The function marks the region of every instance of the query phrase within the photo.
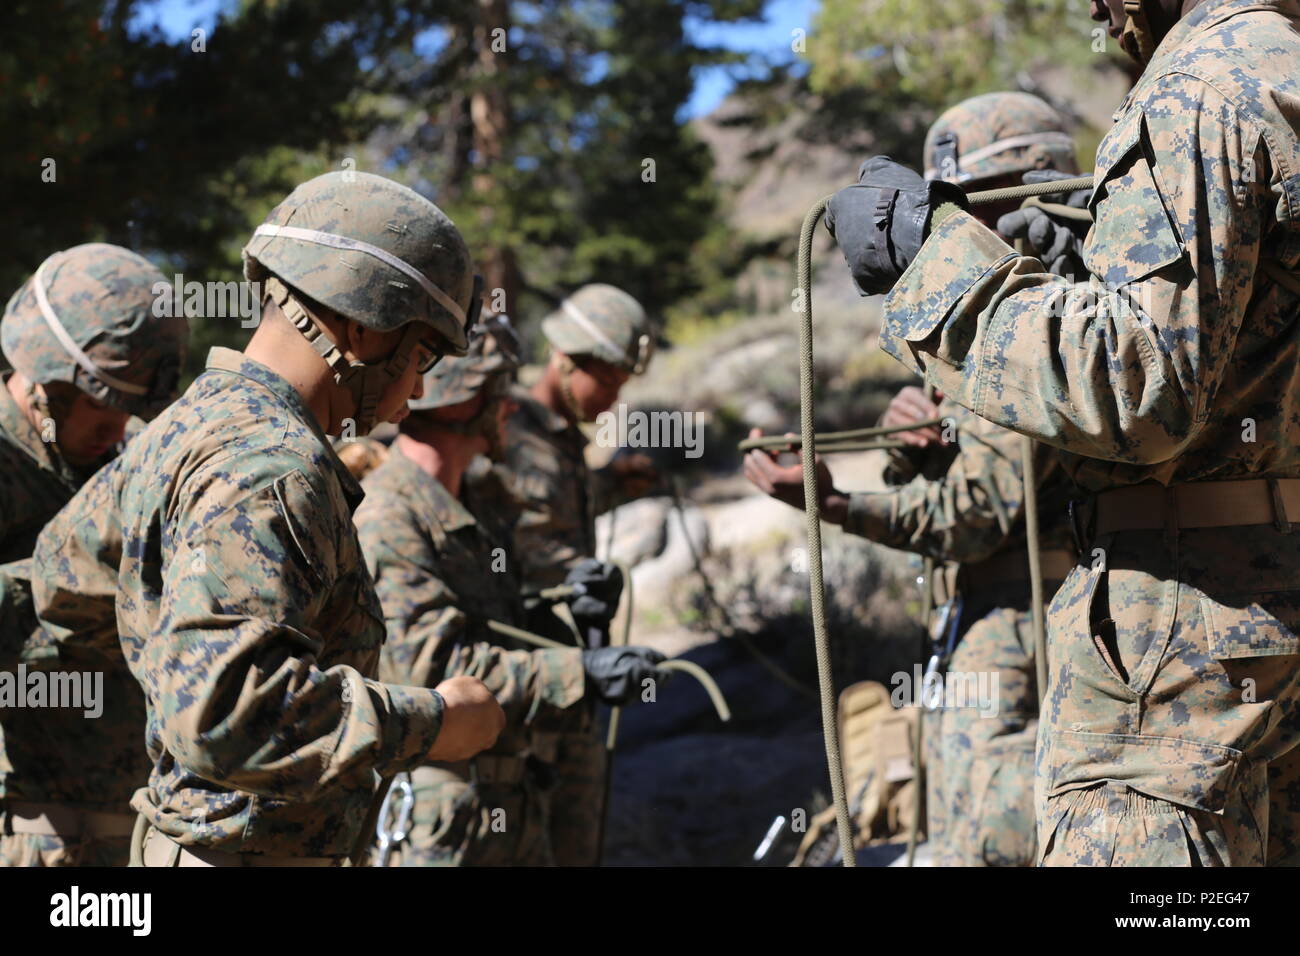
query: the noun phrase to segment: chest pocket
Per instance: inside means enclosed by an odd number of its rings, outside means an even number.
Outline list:
[[[1140,280],[1184,258],[1184,245],[1168,213],[1149,158],[1154,155],[1149,146],[1142,114],[1134,113],[1122,119],[1098,150],[1094,191],[1088,205],[1094,221],[1085,250],[1085,262],[1090,272],[1112,289]]]

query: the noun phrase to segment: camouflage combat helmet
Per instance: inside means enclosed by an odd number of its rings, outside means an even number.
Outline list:
[[[972,97],[946,110],[928,130],[924,148],[927,180],[938,178],[961,184],[1003,175],[1041,169],[1052,169],[1069,173],[1077,172],[1073,141],[1060,114],[1040,98],[1024,92],[998,92]]]
[[[454,405],[471,400],[487,385],[509,384],[509,374],[521,365],[519,339],[509,319],[506,315],[494,315],[474,327],[466,356],[442,359],[423,376],[424,395],[407,403],[413,411],[425,411]]]
[[[589,356],[622,368],[634,374],[642,374],[653,352],[653,331],[644,309],[631,295],[613,286],[605,284],[590,284],[580,288],[561,303],[561,307],[542,321],[542,331],[552,347],[569,356]]]
[[[424,396],[408,403],[414,412],[427,412],[463,403],[483,393],[487,398],[472,418],[457,422],[439,419],[438,427],[467,436],[481,435],[488,439],[487,457],[501,461],[505,450],[499,422],[498,409],[507,394],[514,370],[521,365],[519,341],[507,315],[496,315],[475,326],[466,356],[442,360],[424,374]]]
[[[357,428],[363,434],[374,426],[379,398],[390,382],[400,377],[419,338],[430,338],[439,354],[464,355],[468,329],[477,320],[481,288],[463,239],[453,222],[434,204],[401,184],[372,174],[348,171],[328,173],[302,184],[272,211],[243,250],[245,276],[251,281],[265,281],[266,292],[335,372],[335,382],[350,388],[357,405]],[[384,332],[406,327],[406,335],[388,359],[370,364],[347,360],[327,333],[293,295],[295,291],[363,326]]]
[[[134,252],[115,245],[90,242],[48,257],[8,301],[0,328],[0,346],[12,367],[34,384],[68,383],[99,401],[140,418],[151,419],[174,399],[188,340],[188,325],[178,303],[172,303],[172,286],[158,269]]]

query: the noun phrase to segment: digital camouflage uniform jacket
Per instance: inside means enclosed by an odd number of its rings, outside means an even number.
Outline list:
[[[74,469],[62,459],[53,443],[43,441],[39,432],[23,414],[2,381],[0,381],[0,563],[27,558],[33,551],[37,536],[45,525],[73,495],[95,469]]]
[[[146,741],[153,771],[132,805],[175,842],[227,851],[310,856],[342,856],[352,851],[372,796],[375,777],[412,768],[424,758],[440,731],[442,700],[427,689],[386,685],[375,680],[384,632],[382,613],[350,519],[362,495],[296,390],[269,369],[228,349],[213,349],[205,373],[64,508],[38,541],[33,590],[41,623],[61,645],[109,648],[119,639],[129,667],[144,690],[147,706]]]
[[[577,561],[596,554],[595,526],[597,490],[583,454],[588,441],[579,428],[538,402],[527,392],[517,388],[511,393],[519,408],[508,418],[505,461],[494,470],[506,474],[506,484],[521,509],[515,528],[515,550],[520,559],[524,585],[533,590],[562,584],[568,571]]]
[[[588,441],[580,429],[534,399],[528,392],[517,387],[512,394],[519,407],[506,424],[505,461],[493,467],[488,476],[476,475],[472,485],[476,509],[519,510],[513,538],[525,592],[562,584],[573,564],[596,553],[595,517],[617,501],[614,483],[607,469],[590,470],[583,454]],[[552,841],[558,865],[597,865],[599,828],[603,813],[607,764],[597,708],[586,705],[572,727],[562,734],[558,747],[559,780],[552,796]],[[503,490],[510,494],[510,503],[499,501]]]
[[[857,492],[850,494],[845,530],[889,547],[951,562],[976,563],[1001,554],[1026,553],[1020,435],[981,419],[956,403],[945,399],[938,408],[946,429],[950,426],[955,440],[946,446],[892,449],[885,477],[891,488],[880,492]],[[1073,549],[1066,517],[1072,486],[1060,468],[1060,455],[1053,449],[1035,445],[1035,473],[1039,489],[1040,549]]]
[[[1300,4],[1293,0],[1207,0],[1176,24],[1116,115],[1116,124],[1098,147],[1090,233],[1083,254],[1094,281],[1077,285],[1043,272],[1038,260],[1020,256],[964,213],[942,221],[886,301],[882,346],[957,401],[985,417],[1073,453],[1064,466],[1084,488],[1095,491],[1147,481],[1159,484],[1300,475],[1300,297],[1267,274],[1266,259],[1295,274],[1300,254]],[[1300,788],[1274,786],[1271,815],[1268,777],[1299,753],[1300,537],[1272,525],[1114,532],[1091,540],[1106,562],[1074,570],[1049,611],[1051,672],[1038,757],[1040,854],[1051,864],[1259,864],[1296,848],[1296,831],[1278,835],[1279,820],[1300,810]]]
[[[520,780],[514,794],[485,792],[482,784],[469,795],[471,766],[498,756],[536,759],[553,766],[555,753],[532,753],[539,732],[562,726],[584,693],[584,673],[579,648],[516,649],[509,639],[487,629],[487,620],[526,627],[518,583],[509,549],[436,479],[402,455],[399,442],[365,481],[366,499],[356,513],[357,531],[383,607],[389,635],[381,657],[381,678],[394,683],[432,687],[451,676],[466,675],[481,678],[505,709],[508,724],[494,747],[469,765],[433,764],[414,773],[417,792],[410,839],[402,851],[402,863],[550,863],[544,796]],[[482,812],[510,802],[504,831],[493,830],[489,814],[479,827]]]
[[[0,616],[0,669],[16,674],[19,664],[29,673],[40,668],[72,673],[102,673],[101,712],[94,720],[84,717],[84,708],[11,708],[0,711],[0,799],[59,803],[84,809],[126,812],[132,791],[143,782],[147,768],[142,743],[144,700],[119,657],[111,661],[94,652],[59,655],[39,631],[32,606],[29,560],[40,532],[95,469],[74,469],[62,459],[55,444],[43,441],[0,380],[0,561],[15,562],[5,566]],[[0,864],[12,863],[10,854],[20,854],[27,863],[34,852],[48,865],[72,862],[83,854],[56,836],[14,835],[0,838]],[[97,846],[85,862],[106,862],[93,854],[109,849]]]
[[[1031,865],[1034,858],[1033,753],[1038,707],[1028,579],[998,575],[1000,583],[969,586],[959,577],[963,606],[956,628],[957,645],[944,666],[949,673],[965,675],[997,674],[996,707],[990,714],[987,701],[947,707],[926,716],[927,835],[936,865]],[[945,398],[938,411],[954,441],[945,446],[892,449],[885,475],[889,491],[850,494],[845,529],[890,547],[972,567],[1002,556],[1027,562],[1021,436],[984,420]],[[1074,551],[1065,515],[1072,486],[1060,468],[1057,450],[1035,443],[1035,475],[1039,489],[1040,549]],[[1049,595],[1059,583],[1059,578],[1045,583]]]

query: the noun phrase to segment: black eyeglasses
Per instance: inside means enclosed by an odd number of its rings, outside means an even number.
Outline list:
[[[427,341],[419,343],[429,354],[428,358],[418,364],[417,369],[420,375],[428,373],[439,361],[443,357],[443,353],[434,346],[431,341]]]
[[[482,297],[484,286],[484,278],[480,275],[475,275],[473,279],[473,286],[471,299],[466,314],[465,331],[467,336],[472,328],[478,321],[482,306]]]
[[[484,286],[483,276],[475,275],[473,279],[473,286],[471,299],[466,310],[465,331],[468,338],[473,327],[478,321],[482,306],[482,294]],[[443,356],[443,350],[433,343],[434,339],[421,342],[422,347],[429,353],[430,357],[422,362],[417,367],[419,374],[423,375],[429,372]]]

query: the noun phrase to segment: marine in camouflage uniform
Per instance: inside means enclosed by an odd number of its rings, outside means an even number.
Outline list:
[[[162,274],[145,259],[121,247],[92,242],[52,255],[10,298],[0,325],[0,346],[10,370],[1,372],[6,388],[0,388],[0,563],[30,557],[39,532],[93,472],[111,458],[131,415],[151,418],[174,397],[187,337],[185,317],[170,318],[170,290],[155,315],[155,282],[169,289]],[[97,417],[99,426],[69,450],[60,441],[78,427],[69,417],[84,409]],[[11,393],[21,381],[27,409]]]
[[[890,451],[884,476],[890,491],[842,494],[830,486],[829,472],[823,471],[823,515],[848,531],[892,548],[960,564],[949,602],[931,623],[940,678],[945,671],[956,679],[997,679],[993,700],[951,701],[926,715],[927,836],[936,865],[1030,865],[1034,862],[1033,761],[1038,705],[1026,536],[1021,436],[979,418],[946,398],[934,408],[947,442],[909,432],[912,443]],[[1061,117],[1049,104],[1029,94],[1007,92],[976,96],[946,110],[931,127],[924,143],[928,174],[977,190],[1015,183],[1029,170],[1076,171],[1072,140]],[[1073,547],[1064,512],[1072,490],[1053,449],[1038,444],[1034,451],[1040,523],[1038,544],[1043,562],[1046,594],[1055,589],[1073,564]],[[746,472],[759,487],[785,500],[802,502],[802,467],[776,468],[764,452],[747,455]],[[901,424],[917,419],[920,391],[912,388],[912,405],[895,401],[881,424]],[[1003,209],[980,210],[991,221]]]
[[[940,671],[963,678],[997,677],[994,701],[975,701],[926,713],[927,839],[933,844],[935,865],[1032,865],[1034,860],[1033,763],[1038,701],[1024,514],[1023,471],[1020,436],[985,421],[945,399],[937,410],[954,435],[954,444],[925,448],[921,456],[893,452],[885,478],[897,488],[886,492],[848,494],[843,528],[883,544],[948,562],[958,562],[955,593],[933,623],[935,650],[940,656]],[[1056,451],[1041,445],[1034,449],[1040,523],[1038,544],[1044,571],[1044,594],[1052,594],[1075,561],[1065,513],[1072,486],[1060,468]],[[991,703],[997,708],[991,714],[980,708]]]
[[[0,553],[6,561],[0,597],[0,670],[52,671],[76,675],[103,675],[95,718],[84,717],[85,708],[0,708],[0,866],[125,865],[131,825],[130,796],[148,774],[143,748],[144,702],[120,655],[57,651],[37,626],[30,596],[30,557],[41,529],[96,470],[113,456],[132,416],[152,418],[174,397],[189,330],[184,315],[171,316],[170,286],[159,271],[142,257],[121,247],[99,243],[77,246],[49,257],[10,299],[0,329],[5,357],[13,368],[0,391]]]
[[[561,584],[567,571],[579,561],[596,553],[595,518],[615,501],[613,468],[590,471],[583,454],[588,442],[577,423],[593,421],[603,408],[581,408],[572,384],[579,373],[601,388],[596,403],[607,401],[612,405],[628,375],[643,373],[653,351],[653,331],[645,311],[633,297],[611,285],[591,284],[578,289],[541,323],[552,353],[546,376],[530,393],[517,389],[513,395],[519,408],[509,418],[503,474],[522,508],[514,533],[523,566],[523,580],[530,589]]]
[[[212,349],[206,369],[179,399],[87,484],[40,536],[35,557],[34,596],[41,622],[61,646],[104,648],[119,644],[147,699],[145,741],[153,770],[131,803],[147,822],[141,853],[146,865],[329,865],[353,851],[374,790],[374,776],[409,769],[426,758],[460,706],[432,689],[387,685],[375,679],[384,632],[382,614],[350,520],[362,493],[333,452],[326,435],[352,423],[364,435],[381,414],[396,417],[419,380],[416,370],[445,352],[463,351],[475,299],[468,252],[453,223],[426,199],[379,176],[334,173],[310,180],[275,208],[244,250],[246,277],[264,283],[263,318],[248,351],[284,368],[292,359],[309,379],[295,386],[263,362],[227,349]],[[361,341],[373,351],[394,340],[385,357],[366,358]],[[491,709],[471,707],[458,713],[491,719]]]
[[[1098,149],[1091,207],[1095,223],[1082,250],[1092,281],[1076,284],[1052,275],[961,211],[939,216],[887,300],[882,346],[975,413],[1072,453],[1063,466],[1093,496],[1079,523],[1093,560],[1073,571],[1049,607],[1051,671],[1037,758],[1039,852],[1047,865],[1257,865],[1276,861],[1295,829],[1271,818],[1294,805],[1294,782],[1270,801],[1270,777],[1285,782],[1281,761],[1294,760],[1300,735],[1300,589],[1300,539],[1291,523],[1300,512],[1296,385],[1300,249],[1300,75],[1300,3],[1205,0],[1160,34],[1158,9],[1148,2],[1129,24],[1146,68]],[[860,265],[876,262],[851,240],[845,255]],[[877,163],[858,188],[875,189],[884,164]]]
[[[504,462],[494,470],[520,510],[514,530],[514,549],[521,563],[523,586],[528,593],[563,583],[566,574],[585,558],[596,555],[595,517],[618,499],[613,466],[593,473],[583,455],[588,442],[577,423],[594,420],[603,408],[582,408],[571,384],[579,374],[596,383],[601,400],[616,401],[618,389],[630,374],[642,374],[653,352],[653,330],[643,308],[626,292],[604,283],[580,287],[541,323],[552,351],[546,375],[531,392],[517,389],[512,394],[519,407],[508,420]],[[604,812],[606,757],[597,711],[585,706],[582,725],[563,735],[558,747],[559,784],[553,799],[552,840],[560,865],[595,865],[598,861],[599,826]]]
[[[524,629],[550,618],[552,639],[562,625],[545,607],[531,622],[526,614],[510,544],[489,516],[475,517],[482,507],[463,484],[463,462],[481,451],[500,459],[506,394],[519,351],[512,330],[499,319],[473,341],[467,357],[442,361],[426,375],[424,392],[386,459],[365,480],[366,499],[355,514],[359,535],[383,607],[389,635],[381,656],[380,677],[392,683],[426,687],[457,673],[480,677],[506,710],[507,728],[492,748],[467,762],[427,764],[410,772],[414,796],[409,836],[396,852],[399,865],[551,865],[557,857],[550,830],[552,795],[563,768],[557,766],[559,732],[583,718],[589,706],[583,650],[577,646],[536,649],[489,630],[489,620]],[[627,649],[624,660],[636,663],[638,649]],[[450,418],[445,411],[454,408],[470,417]]]

